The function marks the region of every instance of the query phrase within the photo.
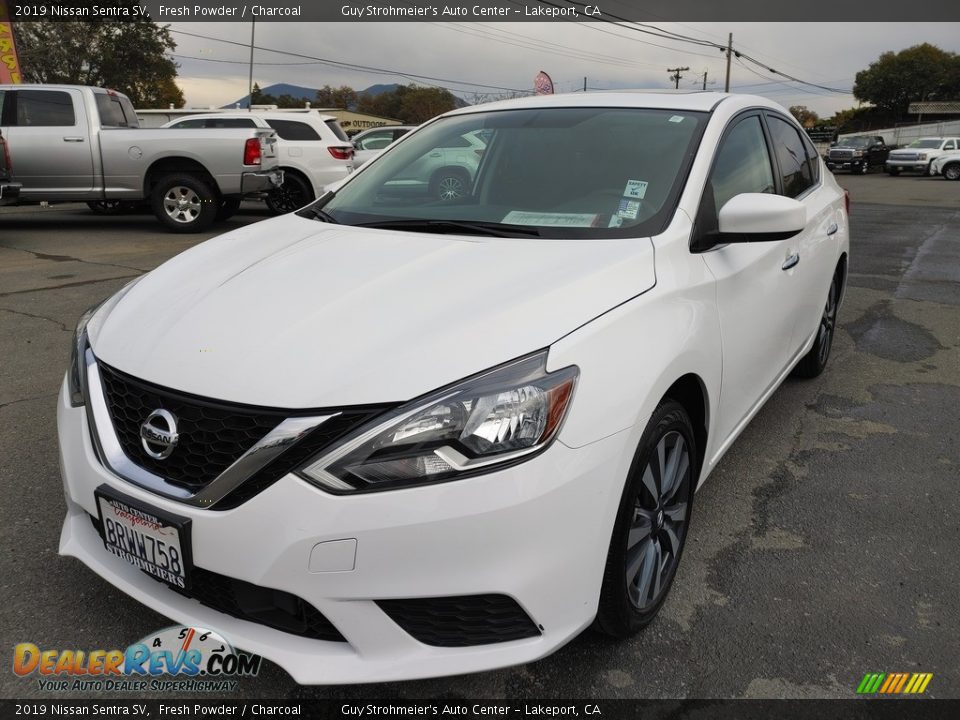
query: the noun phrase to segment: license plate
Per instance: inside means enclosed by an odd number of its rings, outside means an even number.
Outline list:
[[[152,576],[176,588],[188,589],[191,565],[190,520],[146,506],[105,486],[100,486],[95,492],[101,524],[101,533],[106,549],[111,553]]]

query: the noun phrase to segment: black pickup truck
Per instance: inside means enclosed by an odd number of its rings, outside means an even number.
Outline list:
[[[18,201],[21,184],[12,182],[11,173],[11,166],[9,152],[5,141],[0,132],[0,205],[10,204]]]
[[[831,145],[825,158],[827,166],[831,171],[842,170],[848,170],[852,173],[865,174],[875,167],[883,169],[890,150],[881,136],[875,136],[864,135],[844,138]]]

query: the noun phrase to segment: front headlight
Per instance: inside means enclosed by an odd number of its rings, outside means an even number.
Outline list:
[[[862,157],[865,153],[861,150],[855,150],[853,154],[854,157]]]
[[[145,276],[142,275],[128,283],[117,292],[105,300],[91,307],[82,314],[75,329],[71,349],[70,365],[68,371],[68,389],[70,393],[71,405],[77,407],[84,405],[86,398],[86,363],[85,358],[86,350],[89,345],[87,334],[87,325],[101,307],[108,306],[107,313],[138,282]]]
[[[918,155],[918,159],[921,160],[926,160],[928,156],[927,155],[926,153],[919,153]]]
[[[457,479],[521,461],[547,448],[556,435],[569,408],[579,370],[574,365],[548,374],[545,369],[547,353],[543,351],[486,372],[406,404],[360,429],[336,449],[305,465],[299,472],[302,477],[325,490],[338,494],[389,490]]]
[[[88,345],[87,332],[87,326],[90,320],[103,303],[101,302],[91,307],[82,314],[74,331],[68,375],[68,389],[70,393],[71,406],[76,407],[84,405],[86,397],[85,392],[86,385],[85,376],[86,367],[85,354]]]

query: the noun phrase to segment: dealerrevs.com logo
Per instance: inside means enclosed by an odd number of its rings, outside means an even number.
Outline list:
[[[46,692],[59,691],[94,691],[109,692],[126,691],[229,692],[235,690],[239,683],[238,678],[256,676],[260,670],[261,657],[237,651],[222,635],[208,629],[178,626],[173,626],[147,636],[123,650],[75,650],[42,649],[30,642],[17,644],[14,649],[13,673],[25,678],[36,678],[39,690]]]

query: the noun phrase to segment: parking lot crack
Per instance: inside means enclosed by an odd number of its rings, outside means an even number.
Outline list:
[[[136,275],[127,275],[89,280],[67,283],[59,285],[25,289],[0,293],[0,297],[6,297],[29,293],[83,286],[119,280],[128,280],[139,276],[144,273],[138,271]]]
[[[121,264],[88,260],[67,255],[48,254],[7,245],[0,244],[0,247],[10,250],[26,253],[32,255],[36,259],[54,262],[76,262],[89,265],[111,267],[136,271],[143,272],[140,268]]]
[[[0,307],[0,311],[6,312],[25,317],[43,320],[50,322],[58,326],[63,331],[69,332],[70,328],[62,322],[45,316],[28,313],[27,312]]]
[[[0,411],[10,406],[21,403],[51,398],[55,398],[58,393],[47,393],[47,394],[13,400],[5,403],[0,404]]]

